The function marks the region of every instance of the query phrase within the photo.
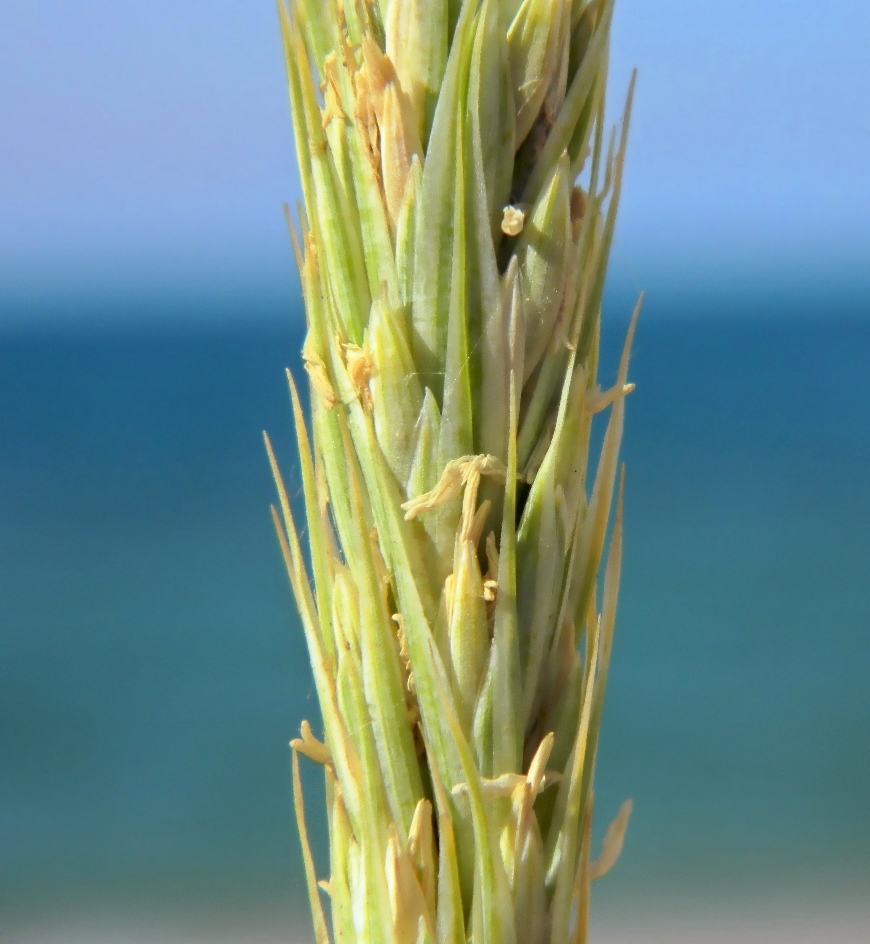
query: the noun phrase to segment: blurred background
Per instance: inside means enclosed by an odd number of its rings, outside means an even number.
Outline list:
[[[303,314],[280,202],[300,197],[274,5],[223,0],[126,4],[45,0],[7,7],[0,41],[0,939],[17,944],[304,942],[311,938],[291,804],[288,741],[317,710],[304,647],[268,514],[272,488],[259,435],[269,428],[295,492],[298,486],[283,367],[299,370]],[[628,474],[623,592],[598,773],[597,813],[606,823],[627,795],[636,805],[622,861],[594,894],[596,942],[856,942],[870,939],[870,175],[869,8],[859,0],[705,3],[688,0],[618,0],[612,66],[614,116],[634,65],[640,73],[626,184],[605,307],[604,376],[612,378],[628,312],[641,288],[648,296],[635,348],[625,450]],[[309,818],[321,854],[324,833],[316,772],[307,771]]]

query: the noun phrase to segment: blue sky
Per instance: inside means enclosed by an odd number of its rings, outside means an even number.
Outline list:
[[[274,317],[294,291],[295,277],[279,203],[299,196],[274,4],[236,0],[152,0],[147,4],[46,1],[8,5],[0,45],[0,325],[28,320],[251,319]],[[627,291],[715,293],[813,286],[820,296],[847,286],[870,286],[870,110],[866,101],[870,86],[870,7],[858,0],[711,3],[695,0],[618,0],[612,64],[614,110],[634,65],[640,76],[625,195],[612,276]]]

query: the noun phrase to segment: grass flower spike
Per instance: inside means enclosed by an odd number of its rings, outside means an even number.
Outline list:
[[[304,206],[294,240],[306,305],[308,331],[303,356],[311,388],[311,416],[306,418],[291,380],[310,548],[303,550],[268,439],[280,500],[275,522],[307,641],[323,722],[323,741],[306,722],[294,743],[294,791],[317,942],[364,944],[563,944],[586,941],[590,883],[613,866],[621,849],[631,804],[624,805],[595,857],[590,840],[595,759],[615,623],[622,542],[622,474],[618,468],[633,320],[612,389],[601,390],[597,381],[601,301],[620,192],[632,91],[619,129],[607,134],[603,124],[612,0],[279,0]],[[298,767],[300,754],[325,768],[331,875],[319,882],[307,842]],[[600,454],[590,462],[590,442],[601,440]]]

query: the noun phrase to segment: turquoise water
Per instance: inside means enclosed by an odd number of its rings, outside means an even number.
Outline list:
[[[0,338],[0,926],[65,911],[228,907],[297,909],[302,899],[290,795],[287,741],[316,708],[302,641],[268,515],[272,489],[260,439],[262,428],[272,431],[294,490],[298,490],[282,368],[297,365],[298,330],[242,329],[220,333],[25,334]],[[638,330],[627,431],[626,554],[616,648],[600,760],[596,809],[605,821],[629,795],[636,807],[623,861],[601,895],[603,909],[625,901],[741,901],[775,894],[796,900],[807,891],[854,900],[870,897],[870,423],[870,323],[847,320],[660,322],[650,318]],[[604,364],[612,376],[620,326],[608,325]]]

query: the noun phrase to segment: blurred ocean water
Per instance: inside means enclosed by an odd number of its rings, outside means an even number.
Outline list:
[[[299,492],[283,368],[298,370],[301,334],[290,328],[180,333],[24,333],[0,337],[0,935],[68,916],[172,914],[302,916],[305,907],[290,793],[288,743],[302,718],[317,716],[302,637],[268,515],[272,488],[259,434],[270,429],[293,490]],[[623,860],[597,893],[600,919],[632,912],[659,917],[692,908],[811,910],[819,903],[854,911],[870,903],[870,507],[870,320],[729,319],[693,322],[642,321],[635,348],[624,454],[627,465],[626,554],[616,644],[598,772],[597,815],[603,825],[627,795],[636,803]],[[613,378],[622,327],[606,324],[602,380]],[[309,818],[323,848],[317,773],[308,771]]]

